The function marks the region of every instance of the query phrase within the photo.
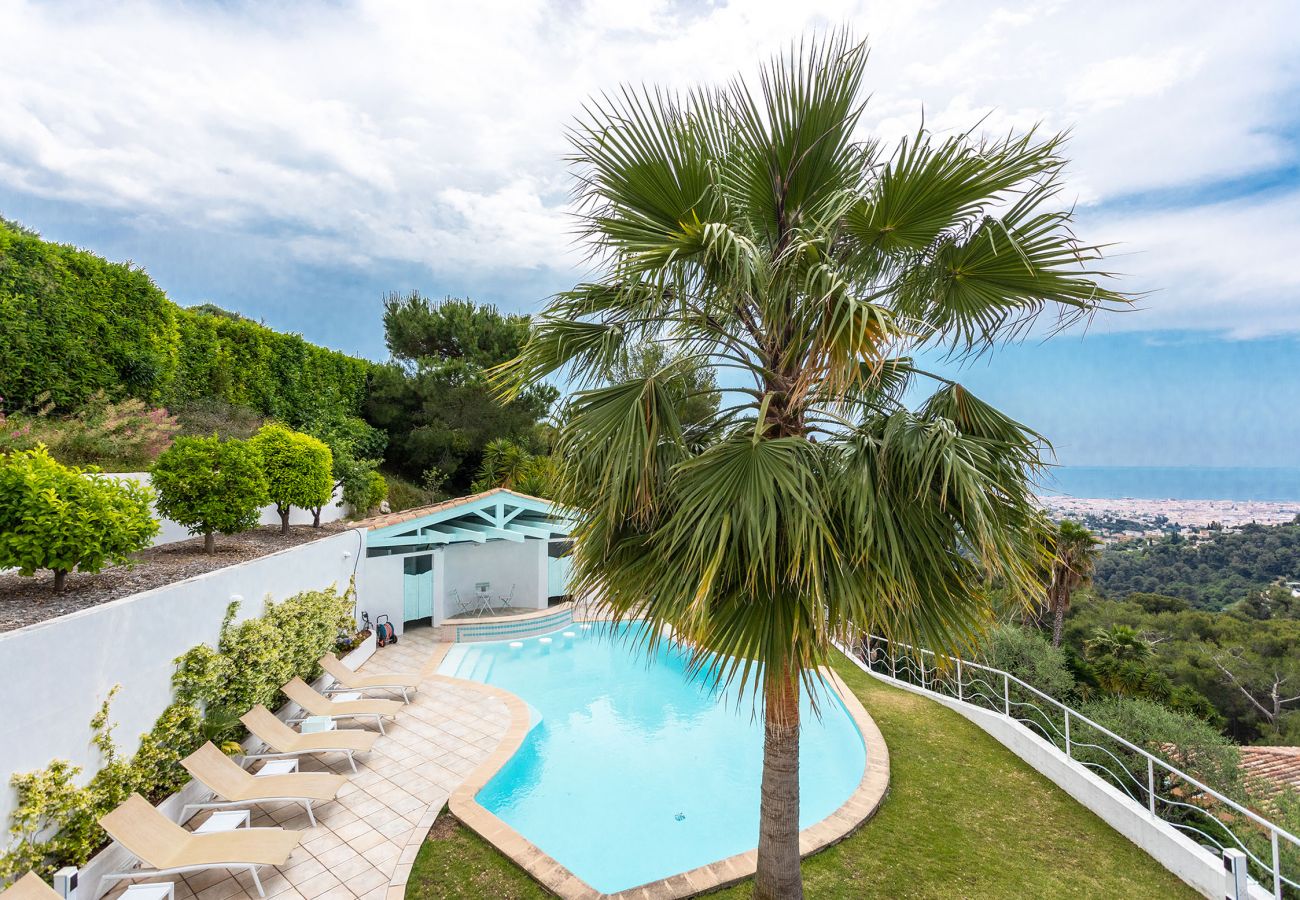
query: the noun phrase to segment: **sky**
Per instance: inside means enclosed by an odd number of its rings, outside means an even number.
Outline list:
[[[572,235],[564,132],[587,98],[631,82],[682,88],[744,74],[803,35],[847,25],[871,46],[863,136],[891,142],[924,124],[940,135],[980,126],[992,135],[1034,127],[1070,133],[1066,202],[1075,205],[1077,234],[1086,241],[1111,243],[1107,267],[1123,276],[1115,286],[1143,295],[1135,310],[1098,318],[1082,333],[1025,341],[949,374],[1050,437],[1062,464],[1300,466],[1300,266],[1295,263],[1300,214],[1300,8],[1294,3],[1107,2],[855,2],[848,0],[710,3],[617,0],[448,3],[42,2],[0,0],[0,213],[53,239],[141,265],[180,304],[211,302],[349,353],[384,359],[380,301],[390,290],[461,296],[528,313],[587,273]]]

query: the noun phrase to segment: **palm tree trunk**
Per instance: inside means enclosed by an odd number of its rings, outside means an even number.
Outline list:
[[[799,848],[799,686],[797,676],[786,668],[778,677],[768,680],[765,685],[765,740],[760,815],[760,828],[754,894],[755,900],[799,900],[803,897]]]
[[[1058,596],[1053,596],[1053,630],[1052,643],[1053,647],[1059,648],[1062,638],[1063,626],[1067,605],[1063,597]]]

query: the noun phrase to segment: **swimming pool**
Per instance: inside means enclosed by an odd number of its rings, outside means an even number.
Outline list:
[[[763,721],[747,695],[720,694],[685,674],[685,657],[666,641],[651,659],[642,648],[629,646],[639,623],[613,628],[575,625],[541,638],[456,645],[439,668],[440,674],[484,682],[514,693],[530,705],[534,724],[518,751],[477,794],[477,802],[598,891],[612,893],[686,871],[757,847]],[[812,713],[807,696],[802,701],[800,828],[805,828],[832,814],[857,789],[867,763],[863,737],[833,692],[822,690],[819,717]]]

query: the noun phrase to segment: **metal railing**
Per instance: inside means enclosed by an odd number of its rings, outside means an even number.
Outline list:
[[[1251,876],[1277,898],[1300,898],[1300,838],[1164,760],[1102,726],[1006,671],[869,635],[852,648],[873,673],[1005,716],[1044,738],[1076,762],[1090,769],[1147,811],[1220,856],[1225,849],[1237,848],[1247,855]]]

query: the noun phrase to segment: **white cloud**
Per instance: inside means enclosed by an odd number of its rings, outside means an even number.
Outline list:
[[[887,3],[821,0],[800,4],[769,0],[693,5],[665,0],[518,0],[455,5],[374,1],[312,5],[37,2],[0,0],[0,188],[166,222],[269,235],[294,257],[365,265],[390,258],[450,270],[572,270],[581,260],[567,233],[563,130],[588,96],[629,81],[682,85],[729,78],[813,29],[848,23],[872,42],[867,128],[885,138],[910,133],[924,115],[933,129],[964,129],[988,113],[985,129],[1072,127],[1072,189],[1082,204],[1100,206],[1106,229],[1143,254],[1143,273],[1172,296],[1232,290],[1233,315],[1220,317],[1190,298],[1125,320],[1190,328],[1300,329],[1282,307],[1298,293],[1293,276],[1255,251],[1276,241],[1275,227],[1296,225],[1291,199],[1231,205],[1232,235],[1189,252],[1176,228],[1214,237],[1198,211],[1123,218],[1105,204],[1123,195],[1248,176],[1294,161],[1296,148],[1282,136],[1298,75],[1292,59],[1300,13],[1284,1],[1240,6],[1172,0],[1142,4],[1029,3],[1002,10],[961,2]],[[1230,260],[1249,259],[1249,276]]]

